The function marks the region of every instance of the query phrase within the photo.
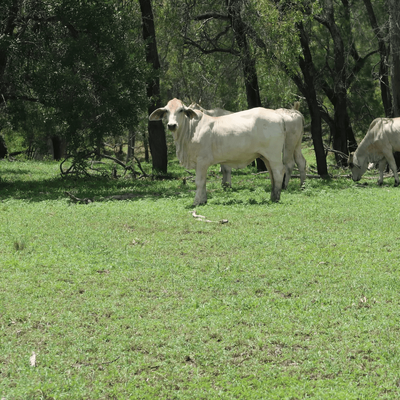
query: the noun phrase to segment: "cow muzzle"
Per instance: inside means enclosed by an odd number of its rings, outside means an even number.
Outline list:
[[[169,130],[173,132],[174,131],[177,129],[177,124],[168,124],[167,126]]]

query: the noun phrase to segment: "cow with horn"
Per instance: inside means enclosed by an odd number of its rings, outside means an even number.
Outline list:
[[[185,168],[196,170],[196,193],[194,201],[194,205],[207,203],[206,180],[208,167],[214,164],[222,164],[232,168],[244,168],[256,158],[261,158],[265,163],[270,173],[271,183],[271,201],[279,201],[281,192],[285,168],[282,162],[282,155],[286,134],[284,118],[279,113],[261,107],[218,117],[213,117],[185,106],[181,100],[175,99],[169,101],[167,105],[154,111],[148,118],[152,121],[165,119],[169,131],[172,133],[176,147],[176,153],[179,160]]]

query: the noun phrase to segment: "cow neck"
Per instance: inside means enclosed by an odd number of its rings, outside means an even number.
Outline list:
[[[367,160],[370,162],[376,162],[382,159],[382,155],[377,153],[376,149],[370,146],[373,145],[377,138],[377,135],[382,128],[382,119],[380,119],[375,123],[371,123],[366,135],[359,145],[354,154],[354,155],[360,166]]]
[[[193,138],[197,127],[203,116],[203,113],[197,111],[198,118],[184,118],[184,122],[179,126],[176,132],[173,132],[173,136],[176,148],[176,154],[178,159],[183,166],[188,169],[193,169],[196,165],[196,161],[193,155],[193,151],[191,148]]]

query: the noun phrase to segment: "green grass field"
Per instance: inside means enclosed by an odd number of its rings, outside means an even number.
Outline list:
[[[307,179],[304,191],[299,189],[299,179],[292,179],[279,204],[270,203],[270,183],[265,175],[255,175],[252,168],[233,172],[233,189],[223,191],[217,166],[208,172],[208,205],[196,208],[196,213],[206,217],[199,220],[193,217],[194,182],[190,178],[184,185],[185,170],[171,161],[172,180],[60,179],[58,164],[50,162],[10,162],[2,160],[0,167],[0,399],[30,399],[400,399],[400,225],[399,188],[393,188],[393,178],[385,179],[385,186],[378,188],[373,180],[362,180],[369,186],[360,186],[345,178],[328,180]],[[134,193],[135,197],[126,201],[96,201],[90,204],[75,204],[65,195],[65,191],[99,200],[108,195]]]

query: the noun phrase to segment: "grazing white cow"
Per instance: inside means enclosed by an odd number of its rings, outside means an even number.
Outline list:
[[[282,188],[286,190],[296,162],[299,169],[300,177],[300,187],[302,187],[306,177],[306,160],[302,154],[301,147],[302,139],[304,132],[304,118],[302,114],[299,110],[300,104],[299,102],[295,102],[292,109],[277,109],[275,111],[281,114],[285,122],[286,134],[283,155],[283,163],[285,167],[285,175]],[[219,116],[232,114],[232,112],[219,108],[208,110],[206,110],[196,103],[192,103],[189,108],[202,111],[204,113],[211,116]],[[225,186],[231,186],[231,168],[225,165],[221,164],[221,170],[223,174],[222,183]]]
[[[269,171],[272,185],[271,194],[271,201],[279,201],[284,173],[284,167],[282,163],[282,153],[285,137],[285,126],[282,116],[272,110],[261,108],[256,108],[219,117],[211,117],[199,111],[188,108],[178,99],[169,100],[167,105],[154,111],[148,118],[152,121],[164,119],[173,136],[176,147],[176,154],[182,165],[187,168],[196,170],[196,193],[194,201],[194,205],[207,203],[206,178],[208,167],[214,164],[224,164],[231,168],[244,168],[256,158],[261,158],[265,163]]]
[[[383,184],[383,174],[388,162],[394,174],[395,182],[394,186],[399,186],[399,181],[396,163],[393,154],[396,151],[400,151],[400,118],[376,118],[371,124],[364,138],[359,145],[356,151],[350,154],[348,162],[352,175],[353,181],[359,181],[371,162],[379,162],[380,175],[378,181],[379,186]]]

